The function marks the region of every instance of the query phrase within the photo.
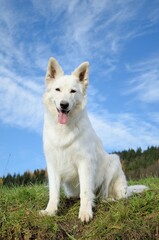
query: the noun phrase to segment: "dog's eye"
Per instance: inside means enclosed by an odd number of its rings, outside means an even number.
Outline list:
[[[73,89],[69,92],[71,93],[75,93],[77,91]]]
[[[59,91],[60,91],[60,88],[57,88],[54,90]]]

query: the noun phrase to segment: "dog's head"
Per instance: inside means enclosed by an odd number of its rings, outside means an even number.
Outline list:
[[[89,70],[89,63],[87,62],[82,63],[79,67],[75,69],[71,75],[64,75],[63,71],[59,64],[58,63],[54,58],[50,58],[48,65],[46,76],[46,92],[44,98],[45,105],[54,116],[55,117],[57,117],[58,123],[63,124],[67,124],[70,117],[78,111],[82,110],[85,106],[86,90],[88,84]]]

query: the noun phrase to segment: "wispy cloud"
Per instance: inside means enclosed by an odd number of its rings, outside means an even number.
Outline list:
[[[154,146],[158,145],[159,140],[157,132],[158,132],[158,128],[137,117],[138,116],[128,113],[130,114],[108,114],[102,113],[104,114],[98,114],[94,112],[92,114],[90,111],[90,118],[92,122],[93,126],[100,138],[101,138],[106,150],[109,151],[114,151],[132,148],[137,149],[135,148],[140,147],[144,149],[148,147],[146,146],[154,145]]]
[[[117,61],[117,56],[121,51],[127,41],[132,39],[145,32],[143,21],[152,25],[156,25],[157,11],[158,7],[152,9],[146,16],[141,14],[145,4],[144,1],[136,2],[120,0],[116,2],[101,0],[103,1],[80,1],[78,0],[66,2],[62,0],[56,1],[46,0],[45,3],[41,0],[28,2],[28,10],[26,11],[20,4],[18,9],[9,0],[3,1],[0,13],[1,28],[0,39],[0,43],[3,50],[3,57],[7,57],[8,61],[16,63],[21,63],[26,66],[28,70],[32,68],[32,62],[34,62],[34,67],[43,70],[46,68],[46,60],[51,55],[55,55],[68,72],[69,71],[84,60],[89,59],[93,65],[97,58],[100,63],[104,61],[106,73],[114,71]]]
[[[31,81],[26,78],[28,77],[21,77],[15,74],[14,72],[3,69],[3,73],[1,70],[0,87],[0,119],[5,123],[18,126],[22,128],[26,128],[37,132],[41,132],[42,124],[43,113],[42,102],[42,97],[43,87],[39,84]]]
[[[135,75],[129,82],[130,83],[129,90],[125,93],[130,94],[135,94],[135,98],[136,98],[141,101],[147,103],[151,103],[158,102],[159,100],[159,96],[158,91],[159,93],[159,60],[158,56],[153,56],[148,59],[133,65],[127,65],[127,70]]]
[[[106,150],[110,152],[114,150],[114,151],[132,148],[137,149],[135,148],[140,147],[145,150],[148,146],[152,145],[157,146],[159,141],[158,132],[158,127],[157,123],[159,118],[158,112],[150,112],[145,115],[147,116],[143,118],[142,115],[133,112],[115,113],[108,111],[105,107],[107,100],[107,96],[101,96],[101,93],[96,88],[90,87],[90,91],[88,91],[88,108],[89,116],[91,120],[92,124],[98,135],[101,139],[103,143]],[[100,102],[100,96],[104,98],[104,106],[102,100]]]
[[[44,17],[49,21],[51,16],[53,16],[52,20],[55,25],[58,19],[58,29],[52,29],[50,25],[49,35],[54,36],[51,42],[47,42],[53,47],[54,46],[58,48],[58,58],[63,66],[65,66],[65,71],[70,71],[71,67],[79,64],[84,59],[91,60],[92,64],[98,59],[99,63],[104,61],[105,67],[105,72],[109,73],[115,70],[115,66],[117,62],[117,57],[123,49],[125,43],[130,40],[143,34],[148,34],[149,28],[158,23],[152,17],[159,8],[155,2],[151,5],[156,6],[151,8],[151,15],[148,11],[145,15],[142,14],[143,10],[148,9],[146,2],[142,1],[141,2],[135,1],[128,1],[120,0],[115,2],[102,0],[103,1],[80,1],[78,0],[66,2],[62,0],[54,2],[47,0],[44,7],[43,1],[39,0],[40,1],[33,1],[34,8]],[[58,38],[54,37],[58,35]],[[59,43],[57,47],[57,42]],[[150,31],[152,31],[151,27]]]

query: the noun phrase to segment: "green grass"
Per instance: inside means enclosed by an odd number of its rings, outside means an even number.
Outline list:
[[[102,239],[109,240],[148,240],[159,239],[159,178],[149,178],[136,182],[130,182],[130,184],[139,183],[145,184],[149,186],[150,190],[138,195],[135,195],[128,199],[122,200],[115,202],[109,202],[98,199],[94,208],[94,219],[88,224],[83,224],[78,220],[79,200],[74,201],[66,199],[64,196],[61,196],[61,200],[59,208],[58,215],[54,217],[43,217],[39,216],[38,211],[46,206],[48,199],[48,188],[44,186],[40,186],[36,185],[27,187],[17,187],[9,189],[3,186],[0,189],[0,240],[9,240],[18,239],[22,240],[35,239],[43,240],[60,239],[68,239],[72,240],[79,239],[91,239],[98,240]]]

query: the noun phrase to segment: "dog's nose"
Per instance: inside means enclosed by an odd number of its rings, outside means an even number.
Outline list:
[[[68,108],[69,104],[67,101],[62,100],[60,103],[60,105],[61,109],[66,110]]]

